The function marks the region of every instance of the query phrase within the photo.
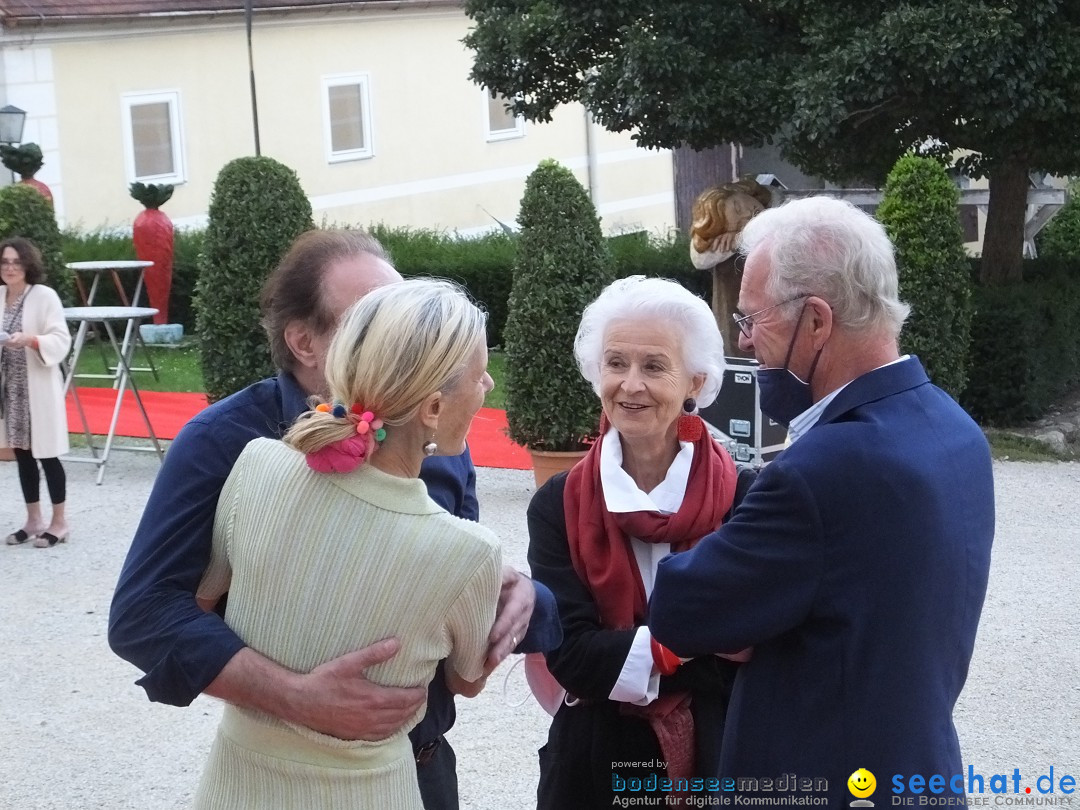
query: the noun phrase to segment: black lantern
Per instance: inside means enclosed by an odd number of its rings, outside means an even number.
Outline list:
[[[7,144],[21,144],[27,112],[10,104],[0,108],[0,143]]]

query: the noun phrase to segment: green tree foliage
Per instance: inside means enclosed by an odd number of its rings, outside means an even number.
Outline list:
[[[1069,195],[1065,204],[1043,229],[1036,236],[1036,245],[1039,257],[1056,258],[1080,258],[1080,183],[1074,180],[1069,187]]]
[[[913,308],[901,336],[901,351],[918,355],[932,380],[957,399],[966,385],[972,316],[970,266],[963,244],[963,235],[958,212],[958,192],[941,164],[931,158],[909,155],[900,159],[887,178],[883,200],[876,213],[896,247],[901,298]]]
[[[632,131],[643,146],[704,148],[735,141],[751,146],[777,142],[784,156],[805,170],[838,181],[857,179],[880,184],[898,157],[920,146],[942,155],[972,149],[959,163],[966,174],[989,177],[991,194],[983,265],[984,281],[1019,279],[1028,171],[1036,169],[1067,175],[1080,171],[1074,134],[1080,127],[1080,4],[1067,0],[867,0],[855,3],[845,0],[672,0],[661,5],[641,0],[602,4],[565,0],[466,0],[465,9],[476,25],[464,41],[476,51],[472,79],[514,100],[513,111],[532,120],[548,120],[559,103],[581,101],[602,125],[614,131]]]
[[[1042,416],[1056,402],[1080,384],[1080,263],[1075,259],[1040,258],[1026,261],[1025,280],[1019,284],[976,288],[970,379],[960,402],[980,424],[1007,426]]]
[[[55,289],[66,307],[76,303],[73,272],[66,268],[61,249],[62,240],[52,204],[47,200],[33,186],[17,183],[0,188],[0,239],[16,236],[27,238],[36,244],[42,254],[46,276],[46,283]]]
[[[600,411],[598,397],[580,375],[573,354],[573,343],[584,308],[616,277],[594,206],[573,173],[553,160],[544,160],[528,178],[518,219],[521,228],[505,331],[506,371],[506,407],[510,438],[537,450],[562,451],[581,449],[585,440],[596,435]]]
[[[259,293],[266,278],[298,236],[313,227],[311,206],[293,170],[268,157],[243,157],[226,164],[217,177],[210,202],[195,298],[196,324],[208,397],[215,401],[273,373],[266,337],[260,327]]]

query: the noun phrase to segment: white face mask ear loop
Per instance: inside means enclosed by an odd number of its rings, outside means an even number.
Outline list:
[[[525,697],[516,702],[511,702],[509,698],[509,690],[508,686],[510,677],[520,663],[525,659],[524,654],[516,657],[514,661],[507,671],[504,677],[502,689],[502,694],[504,705],[513,708],[518,708],[522,706],[532,698],[531,692],[527,691]]]

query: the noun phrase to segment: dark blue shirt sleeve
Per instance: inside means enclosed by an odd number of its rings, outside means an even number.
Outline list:
[[[218,614],[205,612],[196,604],[195,593],[211,555],[213,526],[218,497],[236,459],[251,435],[225,435],[213,421],[196,418],[181,431],[166,454],[130,548],[114,594],[109,617],[109,643],[115,653],[147,673],[138,682],[151,700],[185,707],[201,693],[244,644]]]
[[[423,461],[419,477],[425,483],[430,497],[449,513],[461,518],[474,521],[479,521],[479,511],[476,493],[476,483],[475,470],[468,447],[459,456],[432,456]]]
[[[557,648],[562,643],[563,634],[555,596],[549,588],[536,580],[531,580],[535,590],[535,602],[527,632],[514,652],[521,653],[547,652]]]
[[[279,437],[295,415],[304,409],[303,396],[295,381],[285,373],[277,378],[262,381],[206,409],[183,428],[167,452],[128,553],[111,603],[108,638],[114,652],[146,673],[138,682],[152,701],[184,706],[200,695],[244,644],[217,613],[206,613],[196,604],[195,593],[210,559],[215,512],[222,487],[244,446],[257,436]]]

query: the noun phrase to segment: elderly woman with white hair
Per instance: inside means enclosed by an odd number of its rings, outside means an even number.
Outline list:
[[[546,745],[540,749],[539,810],[610,807],[627,780],[641,779],[655,791],[677,790],[683,778],[715,774],[725,713],[736,663],[714,656],[682,661],[652,639],[645,621],[656,565],[666,554],[686,550],[720,524],[733,505],[737,474],[731,456],[713,440],[695,410],[714,401],[725,370],[723,341],[709,306],[674,282],[637,276],[611,283],[584,312],[574,346],[581,373],[591,382],[602,403],[601,435],[584,459],[568,473],[555,476],[536,492],[528,511],[532,576],[555,592],[564,633],[563,645],[546,655],[548,669],[566,692],[556,709]]]
[[[217,507],[211,560],[197,594],[207,610],[227,591],[226,622],[248,645],[295,672],[309,672],[346,653],[394,636],[401,642],[396,656],[365,671],[370,680],[389,686],[428,685],[443,658],[450,691],[473,696],[484,686],[489,629],[494,620],[501,582],[500,549],[494,534],[478,524],[452,516],[430,498],[419,475],[425,456],[462,454],[470,424],[493,383],[487,372],[485,315],[450,282],[416,279],[390,284],[369,293],[347,311],[327,353],[326,376],[332,398],[300,417],[281,441],[259,438],[247,445],[227,479]],[[422,810],[413,750],[406,733],[424,716],[420,707],[409,726],[378,742],[342,740],[289,724],[263,712],[227,705],[196,799],[195,807],[264,810],[305,810],[334,807]]]

